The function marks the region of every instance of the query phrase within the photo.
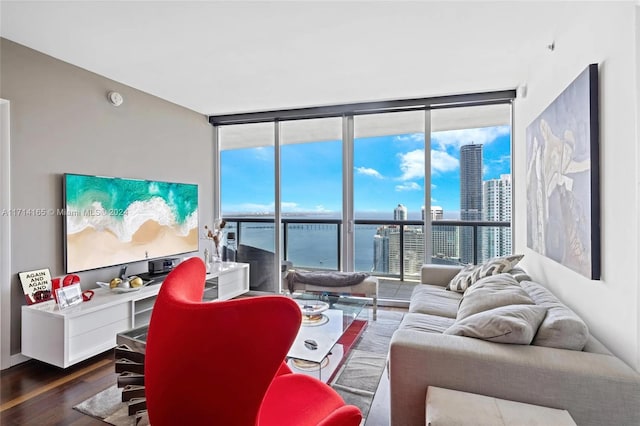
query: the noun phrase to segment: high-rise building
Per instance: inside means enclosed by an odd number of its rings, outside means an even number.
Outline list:
[[[483,182],[483,220],[490,221],[511,222],[511,174],[501,175],[499,179],[494,179]],[[491,227],[483,230],[482,239],[482,255],[479,262],[495,257],[511,254],[512,250],[511,227]]]
[[[459,259],[459,234],[458,227],[449,225],[441,225],[433,224],[431,231],[432,231],[433,257],[441,259]],[[444,217],[444,212],[442,207],[436,206],[431,206],[431,217],[432,221],[442,220]]]
[[[443,214],[443,208],[439,206],[431,206],[431,220],[442,220],[444,215]]]
[[[424,230],[422,226],[404,226],[404,234],[402,237],[404,248],[402,251],[401,242],[401,231],[403,227],[398,225],[387,225],[378,227],[374,239],[374,250],[373,271],[395,275],[401,273],[401,256],[404,252],[404,257],[402,260],[404,264],[404,273],[410,275],[419,275],[421,268],[425,261],[424,238]],[[400,203],[394,210],[394,220],[407,220],[407,208]]]
[[[407,208],[403,205],[401,204],[397,204],[399,205],[394,209],[394,220],[399,221],[406,221],[408,213],[407,212]]]
[[[419,226],[405,226],[403,239],[404,247],[404,273],[408,275],[419,275],[421,267],[425,262],[424,237],[423,227]],[[400,226],[387,228],[389,240],[389,272],[393,274],[400,274],[400,261],[401,257],[400,236]]]
[[[478,221],[482,219],[482,171],[483,165],[482,148],[482,144],[473,144],[461,146],[460,151],[460,215],[461,220]],[[464,226],[466,227],[461,227],[460,236],[460,257],[462,263],[473,263],[474,259],[473,234],[473,228]],[[478,238],[479,243],[482,238]]]
[[[383,231],[386,227],[380,227],[374,237],[373,246],[374,251],[373,252],[374,261],[372,272],[385,273],[385,274],[389,273],[389,238],[387,233]]]

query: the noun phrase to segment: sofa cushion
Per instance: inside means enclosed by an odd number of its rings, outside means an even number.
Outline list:
[[[399,327],[401,329],[405,329],[436,333],[442,333],[454,324],[455,320],[454,319],[435,315],[412,313],[407,313],[404,317]]]
[[[508,272],[513,269],[524,256],[523,254],[515,254],[506,256],[498,257],[489,260],[479,265],[467,265],[452,279],[446,289],[459,292],[463,292],[480,279],[489,276]]]
[[[533,305],[534,302],[524,289],[520,287],[514,277],[507,273],[483,278],[466,291],[460,303],[456,319],[461,320],[477,313],[503,306],[520,304],[523,305]]]
[[[461,320],[456,320],[452,326],[445,330],[444,334],[456,335],[477,338],[494,342],[526,345],[530,344],[546,314],[546,308],[535,305],[507,305],[471,315]]]
[[[473,284],[473,275],[477,268],[477,265],[467,265],[462,269],[455,275],[445,289],[458,292],[463,292],[469,287]]]
[[[459,304],[462,294],[455,292],[446,292],[442,286],[424,284],[419,284],[414,289],[412,293],[409,309],[409,313],[419,313],[442,316],[455,319],[457,314]]]
[[[587,326],[581,318],[565,305],[554,295],[544,287],[538,283],[530,281],[524,281],[519,284],[530,296],[537,305],[547,308],[547,314],[539,329],[532,343],[533,345],[574,350],[582,350],[589,339],[589,331]]]

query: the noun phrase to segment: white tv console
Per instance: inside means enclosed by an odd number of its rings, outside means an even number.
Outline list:
[[[137,291],[116,294],[110,290],[101,288],[92,289],[95,293],[91,300],[60,311],[55,301],[22,306],[22,354],[59,367],[65,368],[112,348],[116,346],[116,335],[129,329],[149,324],[152,309],[161,285],[153,283]],[[249,263],[220,262],[212,264],[211,270],[206,276],[204,300],[227,300],[249,291]]]

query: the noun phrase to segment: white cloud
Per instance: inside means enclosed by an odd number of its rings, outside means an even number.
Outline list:
[[[432,145],[444,149],[448,146],[460,147],[461,146],[473,143],[478,144],[487,144],[492,142],[499,137],[510,133],[510,126],[496,126],[483,128],[454,130],[437,132],[432,133]]]
[[[408,135],[396,136],[393,141],[400,142],[424,142],[424,133],[414,133]]]
[[[420,179],[424,178],[424,150],[415,150],[407,153],[397,154],[400,158],[400,167],[402,174],[399,179],[404,181],[414,179]],[[459,168],[459,160],[444,151],[432,150],[431,155],[431,167],[433,173],[439,173],[452,171]]]
[[[293,211],[297,210],[299,206],[297,203],[293,202],[282,202],[281,206],[282,210],[286,210]]]
[[[432,150],[431,155],[431,167],[433,173],[438,173],[447,172],[455,170],[459,168],[459,160],[446,152],[437,150]]]
[[[419,190],[423,188],[418,184],[414,182],[405,182],[403,183],[395,186],[395,190],[399,192],[406,191],[410,191]]]
[[[257,147],[253,149],[253,151],[256,158],[257,159],[263,161],[268,161],[273,162],[273,160],[274,152],[272,147]]]
[[[405,181],[418,178],[419,179],[424,178],[424,149],[419,149],[405,153],[399,153],[400,161],[400,168],[403,175],[399,179]]]
[[[258,213],[269,212],[274,212],[274,203],[267,204],[249,203],[244,203],[239,206],[237,210],[243,212],[254,212]],[[228,210],[234,210],[233,208]]]
[[[358,174],[360,174],[370,176],[377,178],[382,179],[383,177],[378,171],[372,168],[362,167],[356,167],[355,169]]]

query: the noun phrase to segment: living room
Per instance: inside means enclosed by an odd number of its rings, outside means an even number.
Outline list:
[[[2,2],[1,58],[2,140],[0,159],[3,210],[62,208],[61,176],[66,173],[140,178],[199,184],[199,217],[214,221],[214,128],[206,119],[213,115],[517,89],[513,118],[514,252],[526,254],[520,265],[586,321],[590,331],[616,355],[635,370],[640,371],[640,152],[637,145],[640,132],[640,6],[637,1],[603,2],[192,2],[187,5],[163,2]],[[530,249],[527,243],[527,204],[525,134],[527,126],[591,63],[598,63],[600,107],[600,195],[601,279],[593,281]],[[21,354],[21,307],[25,303],[17,273],[47,267],[55,277],[65,274],[61,217],[1,216],[1,352],[2,370],[26,361]],[[116,268],[81,273],[83,289],[118,272]],[[125,102],[115,108],[105,96],[111,90],[121,94]],[[134,273],[142,272],[147,262],[131,265]]]

